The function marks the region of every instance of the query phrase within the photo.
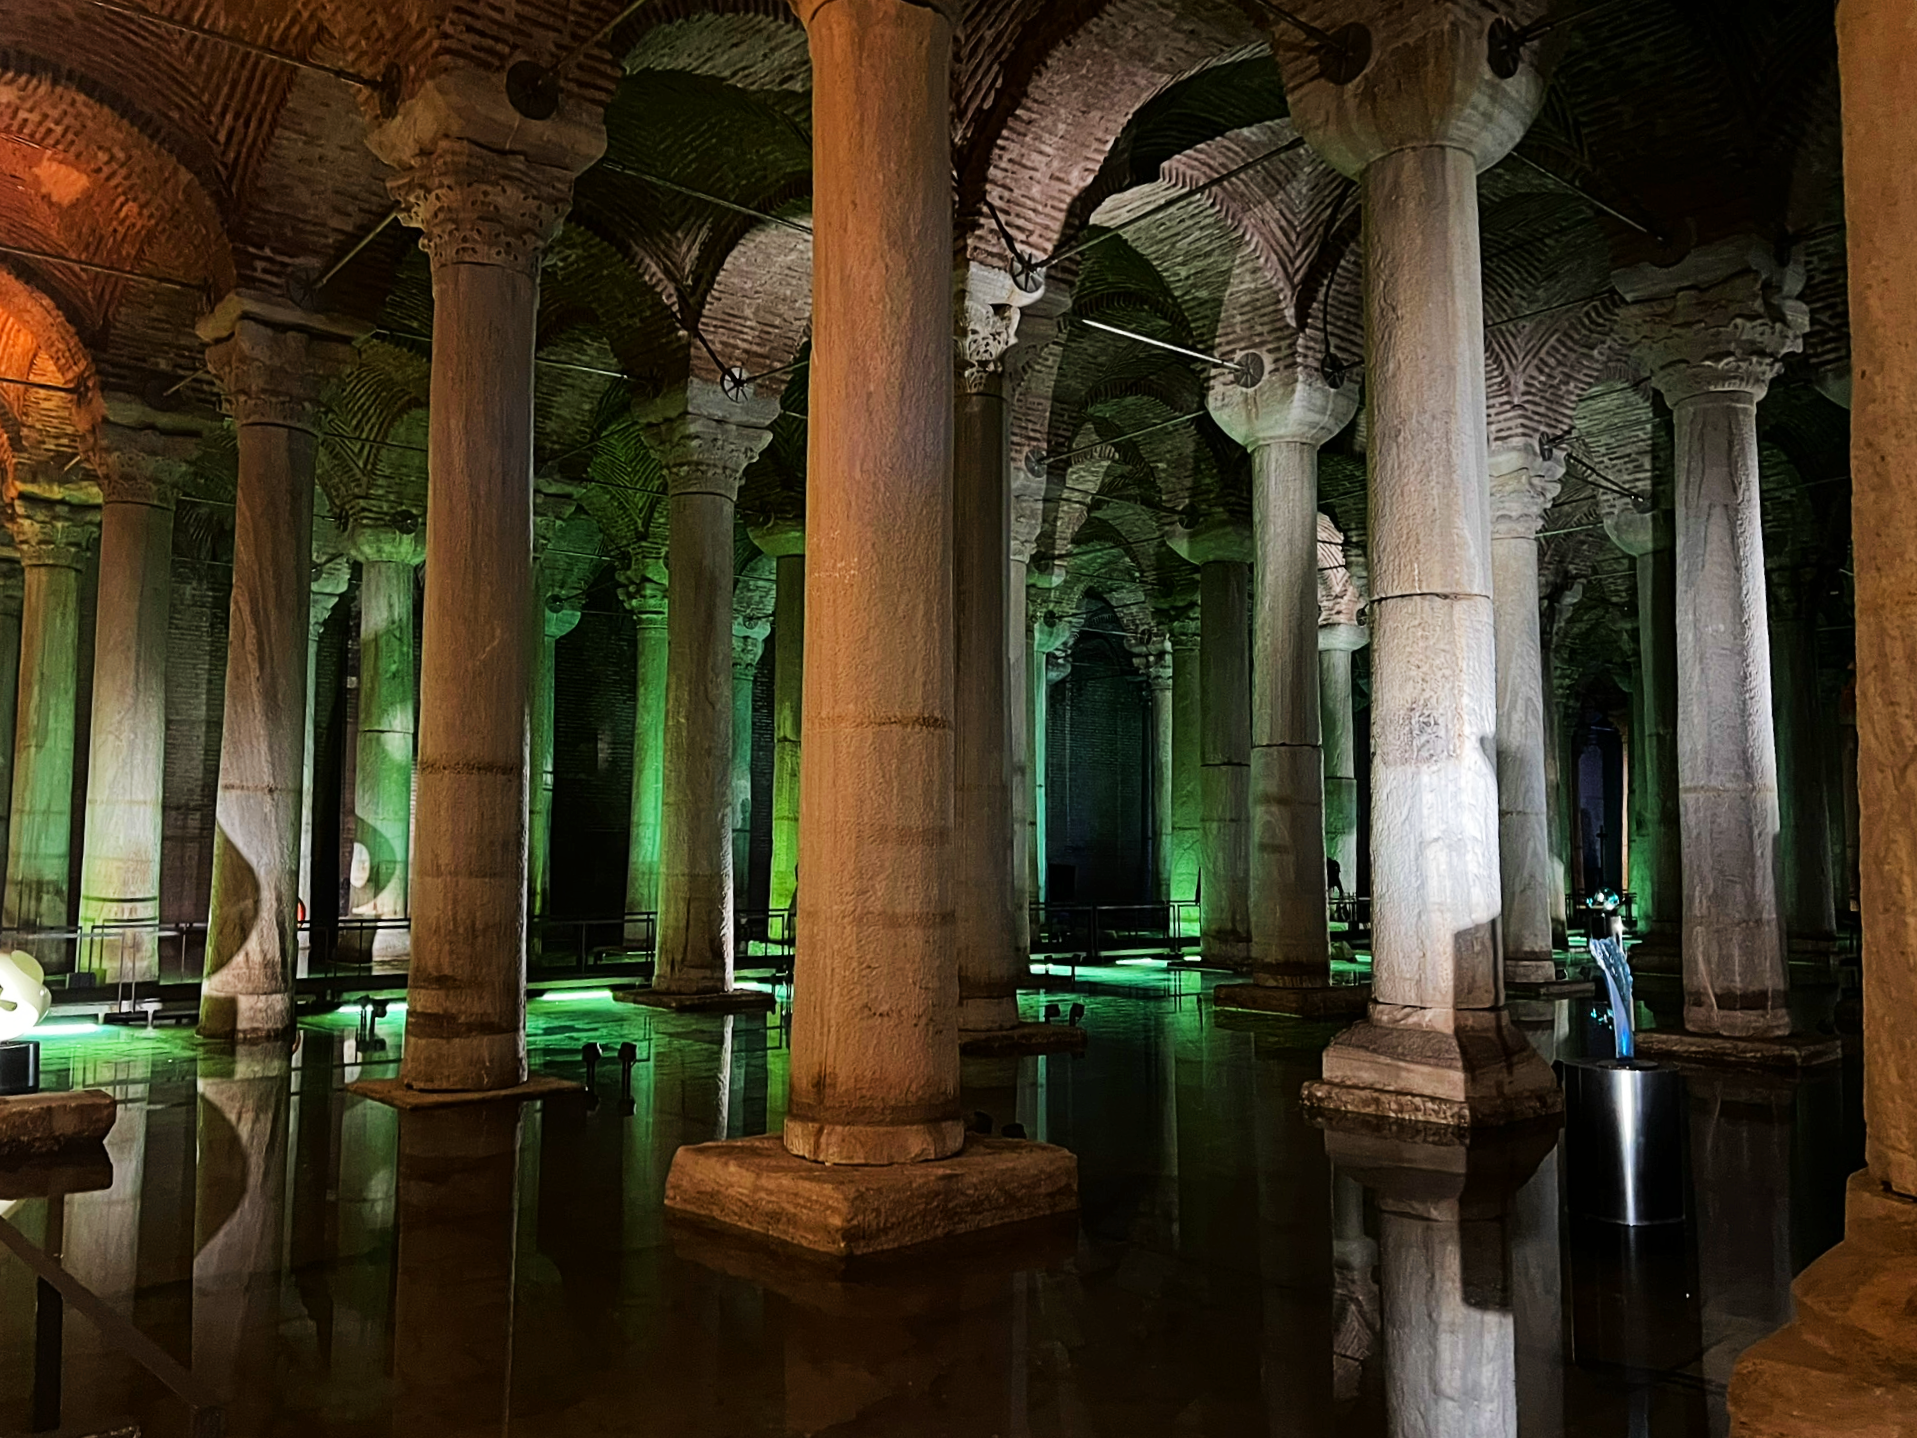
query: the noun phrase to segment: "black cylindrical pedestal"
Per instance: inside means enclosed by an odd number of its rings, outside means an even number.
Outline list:
[[[40,1069],[39,1045],[35,1042],[0,1042],[0,1095],[12,1095],[36,1093],[39,1089]]]
[[[1628,1226],[1682,1222],[1685,1213],[1684,1142],[1686,1123],[1685,1081],[1677,1071],[1640,1060],[1572,1059],[1563,1061],[1568,1208],[1575,1215]]]

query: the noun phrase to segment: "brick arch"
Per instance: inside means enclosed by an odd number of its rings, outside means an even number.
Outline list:
[[[810,333],[812,248],[811,238],[781,225],[763,224],[749,232],[729,253],[710,292],[701,317],[701,330],[728,367],[756,376],[793,363]],[[789,371],[754,382],[757,392],[773,398],[781,397],[794,372]],[[710,358],[696,345],[692,359],[694,374],[716,381]]]
[[[0,267],[0,378],[30,380],[72,387],[73,395],[19,385],[0,385],[0,407],[10,428],[10,451],[38,458],[85,450],[102,415],[98,381],[91,356],[65,314],[53,300],[9,270]]]
[[[801,90],[810,88],[810,62],[806,35],[787,0],[653,0],[614,36],[614,50],[629,74],[645,70],[675,70],[718,78],[745,89]]]
[[[1115,142],[1140,106],[1182,78],[1269,41],[1232,0],[1107,0],[1055,43],[1018,89],[1002,88],[972,127],[960,176],[960,202],[966,254],[983,263],[1005,265],[1005,247],[982,202],[991,201],[1024,251],[1044,256],[1060,246],[1104,197],[1090,193]]]

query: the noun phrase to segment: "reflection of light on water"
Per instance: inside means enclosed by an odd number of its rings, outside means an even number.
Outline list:
[[[532,996],[535,1002],[567,1002],[611,1000],[612,992],[608,987],[597,989],[573,989],[549,991]]]
[[[103,1026],[97,1023],[58,1023],[41,1025],[34,1029],[33,1036],[35,1040],[58,1037],[74,1037],[98,1034],[102,1032]],[[145,1033],[145,1029],[129,1027],[120,1032]]]

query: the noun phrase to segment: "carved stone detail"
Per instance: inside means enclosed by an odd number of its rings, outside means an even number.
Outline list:
[[[49,566],[79,569],[99,534],[100,515],[97,509],[25,495],[15,495],[5,515],[23,566]]]
[[[333,371],[352,357],[349,345],[297,329],[282,328],[241,316],[223,336],[211,340],[206,353],[208,366],[224,388],[234,421],[242,427],[257,424],[312,430],[322,389]]]
[[[402,221],[422,231],[420,246],[436,264],[487,264],[536,276],[546,247],[570,207],[573,177],[569,170],[536,163],[521,155],[498,153],[463,139],[445,138],[425,158],[388,181],[388,188],[400,206]]]
[[[1686,287],[1666,296],[1643,300],[1620,311],[1620,333],[1629,341],[1657,387],[1672,405],[1708,392],[1742,392],[1761,400],[1786,354],[1800,350],[1810,320],[1804,303],[1786,295],[1770,280],[1749,269],[1704,288]]]
[[[982,394],[1004,377],[1007,354],[1016,343],[1021,311],[1042,296],[1042,287],[1031,291],[1021,290],[1007,273],[975,262],[956,273],[954,304],[957,383],[967,394]]]
[[[1565,465],[1563,458],[1544,460],[1534,448],[1498,450],[1491,457],[1490,488],[1493,539],[1533,539],[1539,531],[1544,515],[1560,493]]]
[[[102,425],[86,452],[105,503],[128,503],[164,508],[173,507],[189,476],[201,437],[109,423]]]

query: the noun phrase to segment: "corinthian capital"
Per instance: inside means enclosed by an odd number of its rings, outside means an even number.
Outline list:
[[[312,429],[322,389],[332,374],[352,357],[347,330],[320,317],[280,306],[264,305],[237,293],[226,297],[198,326],[199,337],[208,344],[207,364],[224,389],[235,424]]]
[[[1006,356],[1016,341],[1021,311],[1043,296],[1043,283],[1036,283],[1029,291],[1020,287],[1008,273],[974,262],[955,273],[956,375],[964,392],[978,395],[1003,378]]]
[[[694,377],[684,389],[635,409],[646,443],[664,470],[669,494],[715,493],[736,501],[743,472],[771,441],[771,425],[778,415],[778,401],[747,393],[737,400],[727,397],[718,386]]]
[[[437,265],[464,264],[496,266],[536,276],[547,245],[570,207],[573,173],[569,168],[538,163],[522,155],[498,153],[464,139],[448,137],[388,181],[404,222],[422,231],[420,245]]]
[[[1544,515],[1559,494],[1566,461],[1561,456],[1545,460],[1534,443],[1527,442],[1496,449],[1490,454],[1490,479],[1492,530],[1494,539],[1531,539],[1536,537]]]
[[[1804,280],[1801,260],[1780,266],[1768,248],[1744,237],[1706,247],[1667,271],[1644,265],[1615,276],[1618,289],[1635,302],[1620,312],[1619,330],[1670,404],[1714,392],[1744,393],[1761,400],[1785,355],[1800,350],[1809,321],[1807,308],[1795,297]]]
[[[105,501],[171,509],[185,483],[201,441],[197,435],[170,433],[156,429],[108,422],[101,426],[87,455]]]
[[[79,568],[98,534],[99,510],[26,494],[14,494],[4,515],[24,567],[43,566]]]

